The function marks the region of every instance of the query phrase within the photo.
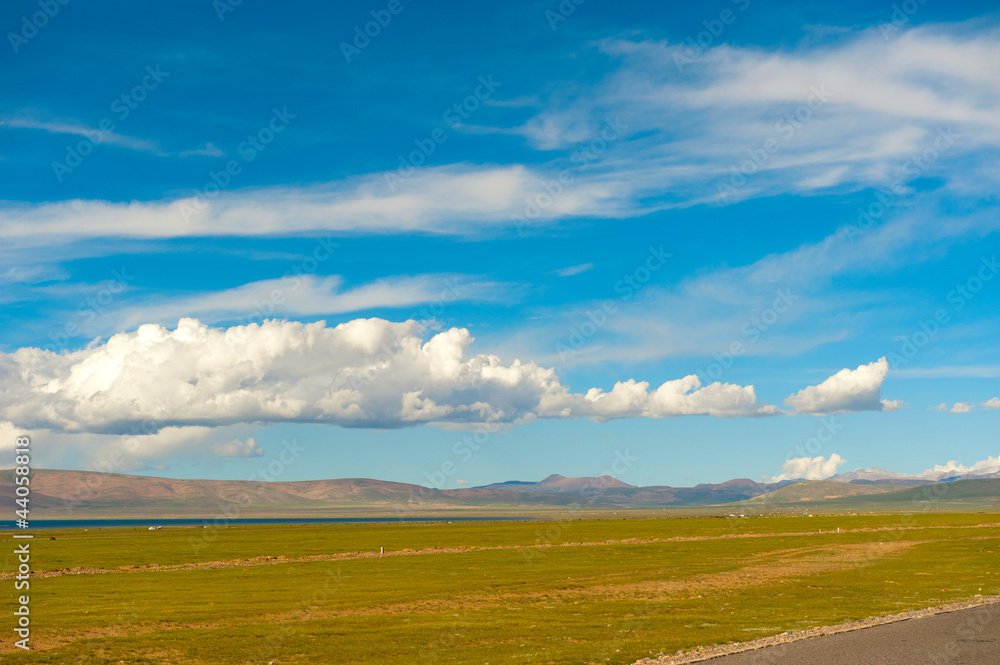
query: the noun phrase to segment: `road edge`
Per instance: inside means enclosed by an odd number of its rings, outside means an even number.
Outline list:
[[[700,662],[728,655],[761,649],[818,637],[854,631],[892,623],[990,605],[997,605],[1000,612],[1000,594],[989,596],[979,596],[967,601],[946,604],[908,611],[896,614],[868,618],[864,620],[783,633],[750,641],[696,648],[686,652],[635,661],[632,665],[683,665]]]

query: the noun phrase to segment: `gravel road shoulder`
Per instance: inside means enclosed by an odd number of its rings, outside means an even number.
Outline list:
[[[678,654],[651,659],[642,659],[633,665],[680,665],[705,661],[727,655],[757,650],[819,637],[855,631],[913,619],[922,618],[974,608],[988,606],[996,606],[996,614],[1000,615],[1000,596],[981,596],[968,601],[937,606],[890,615],[875,617],[859,621],[830,626],[817,627],[808,630],[789,632],[745,642],[699,648]]]

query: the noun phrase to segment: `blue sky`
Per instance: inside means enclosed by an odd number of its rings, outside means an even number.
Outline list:
[[[184,477],[245,478],[279,457],[285,440],[303,447],[279,478],[369,477],[450,487],[549,475],[600,475],[623,455],[632,461],[620,478],[633,484],[682,484],[780,476],[794,467],[820,478],[834,453],[846,460],[840,471],[873,465],[912,474],[953,459],[968,466],[996,456],[1000,385],[997,183],[1000,176],[1000,16],[989,3],[763,3],[528,2],[485,6],[401,0],[326,7],[193,2],[157,9],[129,4],[7,2],[0,18],[6,37],[0,70],[0,434],[33,433],[39,465]]]

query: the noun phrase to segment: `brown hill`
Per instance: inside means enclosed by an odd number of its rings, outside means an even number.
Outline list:
[[[565,477],[558,474],[552,474],[535,485],[536,489],[551,489],[557,491],[575,491],[614,488],[633,488],[634,486],[607,475],[596,477]]]
[[[306,510],[351,506],[393,511],[407,510],[415,505],[425,509],[490,503],[507,504],[522,502],[524,496],[511,492],[464,490],[441,492],[415,485],[370,479],[346,479],[276,482],[174,479],[120,474],[38,469],[32,473],[31,507],[35,518],[58,517],[81,512],[130,512],[213,513],[226,506],[238,506],[248,512]],[[11,501],[14,495],[13,470],[0,471],[0,496]]]

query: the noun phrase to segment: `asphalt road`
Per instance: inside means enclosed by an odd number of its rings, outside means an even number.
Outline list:
[[[870,628],[783,644],[721,657],[706,662],[712,665],[1000,665],[1000,603],[975,608],[902,621]]]

